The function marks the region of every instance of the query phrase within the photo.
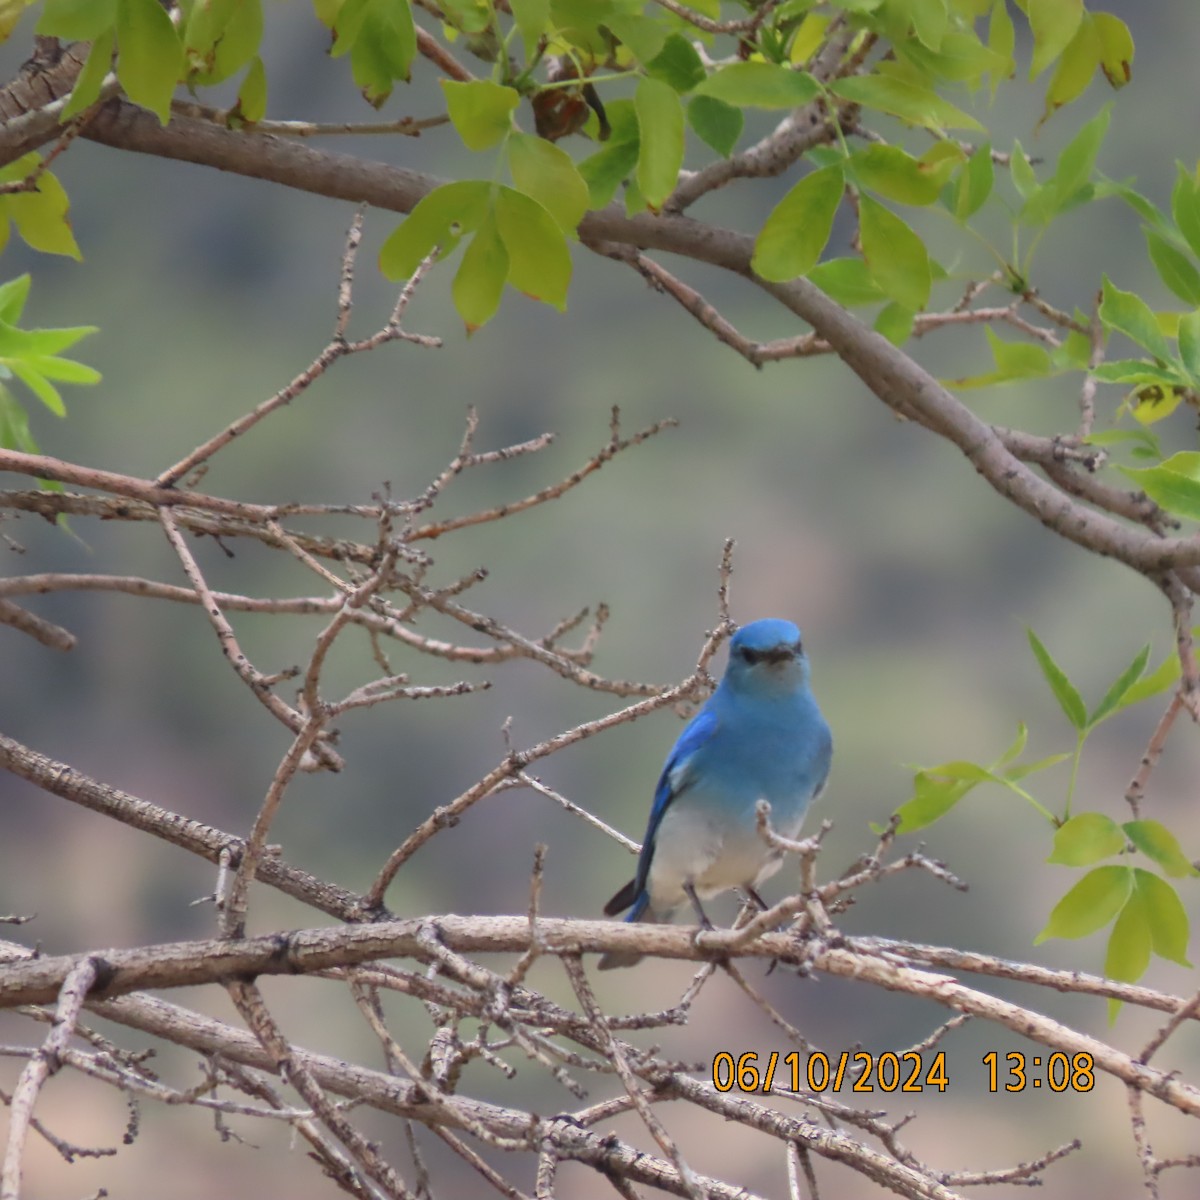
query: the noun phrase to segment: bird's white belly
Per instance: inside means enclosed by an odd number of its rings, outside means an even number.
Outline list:
[[[778,871],[782,858],[759,836],[754,821],[730,823],[727,816],[720,820],[703,807],[678,804],[666,812],[657,833],[655,852],[649,874],[648,884],[652,908],[663,917],[687,900],[683,884],[691,881],[699,896],[707,898],[736,887],[755,886]],[[779,831],[786,836],[794,836],[803,818],[801,813],[798,819]]]

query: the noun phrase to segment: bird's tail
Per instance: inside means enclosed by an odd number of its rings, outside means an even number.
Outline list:
[[[664,919],[651,909],[648,894],[644,891],[636,892],[636,880],[631,880],[611,898],[604,908],[605,915],[614,916],[632,905],[631,910],[624,920],[628,923],[647,922],[656,922]],[[599,970],[610,970],[615,968],[633,966],[645,956],[635,951],[610,951],[601,956],[598,965]]]

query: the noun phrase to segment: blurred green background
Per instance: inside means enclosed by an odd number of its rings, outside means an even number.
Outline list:
[[[409,309],[408,328],[445,337],[441,351],[396,345],[347,362],[214,461],[205,490],[252,501],[364,502],[388,480],[395,496],[417,495],[456,452],[468,404],[480,410],[480,450],[555,430],[558,440],[542,455],[469,473],[449,488],[437,512],[463,512],[520,497],[571,472],[606,441],[610,405],[620,404],[626,432],[671,415],[681,426],[622,456],[557,503],[432,544],[438,581],[481,564],[491,572],[467,602],[536,637],[585,604],[613,607],[594,667],[606,676],[668,682],[685,676],[713,619],[721,541],[735,537],[734,617],[787,616],[801,623],[836,746],[832,783],[814,815],[835,821],[821,864],[829,875],[875,844],[869,829],[909,796],[912,763],[994,758],[1027,720],[1033,756],[1070,749],[1071,737],[1027,649],[1023,625],[1032,625],[1093,703],[1147,638],[1159,659],[1171,646],[1167,605],[1145,582],[1056,538],[990,491],[955,450],[889,415],[836,360],[803,360],[754,370],[626,268],[580,251],[566,316],[510,293],[493,323],[468,339],[449,305],[450,270],[434,271]],[[10,243],[2,277],[34,270],[29,324],[99,324],[78,355],[104,372],[100,387],[68,392],[69,420],[34,413],[34,431],[47,454],[149,477],[286,383],[328,340],[349,206],[192,166],[120,153],[78,140],[58,163],[84,262],[40,258]],[[246,832],[287,739],[228,669],[200,609],[101,593],[48,596],[29,605],[79,635],[77,650],[60,656],[0,627],[0,726],[16,738],[105,782],[231,832]],[[373,708],[341,722],[346,772],[297,780],[273,834],[290,862],[355,890],[366,887],[390,847],[499,760],[505,718],[522,747],[616,707],[529,663],[467,672],[496,685],[484,695]],[[53,953],[210,934],[213,911],[189,903],[214,885],[205,864],[0,776],[0,912],[37,912],[23,934]],[[1074,872],[1047,864],[1048,830],[1017,797],[983,789],[925,835],[926,848],[972,885],[965,896],[916,873],[863,892],[844,929],[947,944],[1063,967],[1100,970],[1103,942],[1031,944]],[[1007,1166],[1080,1134],[1086,1150],[1047,1173],[1046,1198],[1116,1194],[1140,1186],[1122,1089],[1106,1079],[1088,1096],[988,1095],[983,1053],[1031,1048],[1014,1035],[975,1023],[946,1041],[951,1084],[944,1097],[875,1098],[898,1117],[918,1098],[923,1114],[903,1139],[941,1168]],[[593,917],[633,866],[626,852],[533,793],[509,791],[483,802],[413,859],[387,897],[396,913],[524,911],[534,843],[548,843],[544,912]],[[326,1192],[282,1130],[240,1130],[269,1153],[217,1140],[201,1117],[147,1107],[142,1138],[115,1159],[65,1166],[40,1144],[30,1152],[30,1194],[158,1195],[169,1167],[174,1197]],[[1108,4],[1131,25],[1138,46],[1133,83],[1119,99],[1099,167],[1165,204],[1179,159],[1200,154],[1193,74],[1200,20],[1188,5]],[[665,712],[573,747],[538,766],[545,782],[640,839],[655,778],[680,722]],[[824,1049],[905,1050],[948,1014],[859,985],[777,974],[761,984],[786,1016]],[[1089,306],[1102,271],[1164,308],[1135,216],[1112,200],[1060,220],[1039,253],[1034,283],[1058,307]],[[183,583],[177,560],[156,527],[73,520],[73,537],[31,518],[4,522],[3,571],[114,572]],[[272,118],[360,120],[369,115],[306,5],[273,6],[265,56]],[[290,1034],[310,1048],[382,1061],[348,1000],[331,984],[267,981]],[[728,983],[716,980],[670,1048],[682,1058],[791,1048]],[[1085,755],[1077,805],[1114,814],[1160,711],[1153,704],[1110,722]],[[677,1112],[667,1115],[693,1165],[781,1195],[784,1163],[764,1160],[760,1139]],[[314,579],[283,555],[202,541],[192,544],[214,585],[254,595],[314,594]],[[1041,89],[1015,80],[987,116],[1000,149],[1014,137],[1049,159],[1107,96],[1099,88],[1035,135]],[[1049,434],[1075,426],[1074,381],[981,392],[971,400],[989,420]],[[1179,727],[1154,777],[1147,810],[1196,846],[1196,740]],[[125,1120],[118,1100],[61,1077],[45,1096],[52,1127],[77,1142],[115,1143]],[[679,271],[747,335],[764,339],[799,331],[753,287],[685,264]],[[420,139],[344,139],[335,147],[448,176],[491,171],[438,129]],[[307,661],[319,618],[234,616],[244,647],[264,672]],[[1159,1022],[1127,1011],[1109,1032],[1103,1006],[998,985],[994,990],[1135,1049]],[[691,976],[686,966],[648,966],[602,979],[601,996],[617,1011],[669,1006]],[[352,330],[365,335],[384,320],[395,296],[373,265],[395,216],[369,213]],[[466,1084],[480,1095],[555,1112],[576,1102],[524,1062],[514,1085],[476,1066]],[[982,329],[935,334],[911,350],[944,377],[987,369]],[[695,215],[754,230],[789,180],[718,192]],[[313,924],[315,916],[264,892],[252,908],[254,929]],[[372,672],[365,638],[346,637],[330,678],[349,688]],[[441,104],[424,68],[384,115],[429,115]],[[391,661],[419,683],[454,680],[461,673],[396,649]],[[845,1170],[817,1164],[827,1190],[847,1200],[876,1194]],[[1166,1122],[1153,1139],[1160,1155],[1194,1148],[1195,1129]],[[587,1170],[563,1167],[562,1195],[609,1195]],[[1197,985],[1184,971],[1156,963],[1147,981],[1184,995]],[[1195,1039],[1179,1036],[1162,1060],[1196,1075]],[[1061,809],[1064,768],[1033,781],[1040,799]],[[1192,415],[1171,417],[1163,444],[1192,447]],[[428,1036],[423,1012],[396,1007],[400,1031]],[[983,274],[985,259],[947,252],[946,266]],[[401,1152],[393,1122],[366,1120],[388,1149]],[[9,72],[26,52],[29,18],[9,45]],[[547,966],[532,981],[566,998],[561,978]],[[187,997],[213,1013],[230,1016],[222,996]],[[456,638],[460,631],[422,616],[421,630]],[[8,1018],[0,1041],[31,1036]],[[650,1146],[628,1119],[613,1128]],[[1120,398],[1108,388],[1101,427]],[[595,1099],[616,1085],[590,1080]]]

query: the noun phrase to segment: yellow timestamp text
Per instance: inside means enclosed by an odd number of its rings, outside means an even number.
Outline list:
[[[916,1051],[872,1053],[843,1051],[832,1055],[817,1051],[803,1056],[798,1050],[782,1055],[775,1050],[765,1057],[752,1050],[736,1056],[728,1051],[717,1052],[712,1062],[712,1082],[718,1092],[770,1092],[777,1082],[782,1090],[820,1092],[846,1090],[857,1093],[892,1092],[912,1093],[933,1089],[943,1093],[949,1082],[946,1070],[945,1053],[923,1054]]]
[[[995,1050],[984,1055],[982,1061],[988,1072],[988,1091],[995,1093],[1002,1089],[1008,1092],[1022,1092],[1029,1088],[1036,1089],[1045,1088],[1054,1093],[1091,1091],[1095,1085],[1095,1070],[1093,1056],[1085,1051],[1070,1056],[1062,1052],[1054,1052],[1045,1057],[1018,1052],[1009,1052],[1002,1056]]]

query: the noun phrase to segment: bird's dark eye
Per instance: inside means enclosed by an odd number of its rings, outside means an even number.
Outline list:
[[[760,661],[762,656],[759,652],[747,647],[742,647],[739,652],[744,661],[752,665]]]

